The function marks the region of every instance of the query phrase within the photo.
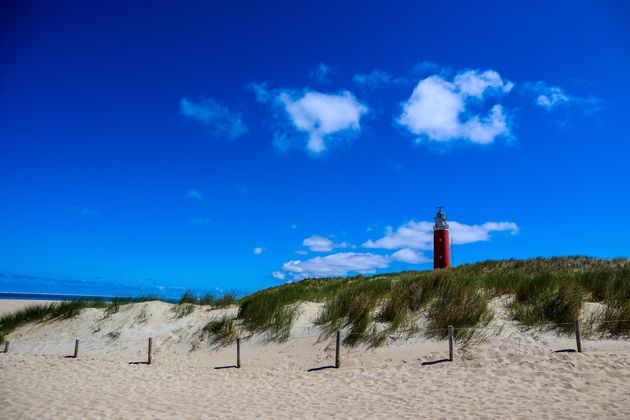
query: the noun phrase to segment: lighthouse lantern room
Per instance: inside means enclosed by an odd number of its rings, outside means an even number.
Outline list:
[[[450,267],[449,232],[449,227],[448,222],[443,210],[443,207],[438,207],[438,211],[434,219],[434,269]]]

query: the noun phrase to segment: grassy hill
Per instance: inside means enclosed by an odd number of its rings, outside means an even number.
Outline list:
[[[444,335],[448,324],[460,328],[484,325],[493,317],[487,303],[492,297],[506,294],[515,296],[509,308],[514,319],[528,325],[551,323],[569,323],[578,318],[584,301],[605,303],[605,309],[596,321],[607,321],[599,326],[602,331],[616,335],[630,332],[630,322],[608,322],[630,319],[630,258],[602,259],[577,256],[515,260],[488,261],[440,270],[410,271],[365,277],[361,276],[346,278],[308,279],[263,290],[241,299],[238,317],[232,321],[251,331],[266,332],[275,339],[286,339],[300,301],[324,302],[325,306],[317,322],[327,331],[346,328],[350,335],[346,335],[346,342],[370,341],[376,344],[387,334],[403,331],[415,332],[417,317],[427,317],[429,331],[438,330],[437,335]]]
[[[513,260],[488,261],[439,270],[415,271],[343,278],[308,279],[263,290],[235,301],[234,296],[215,298],[210,296],[196,297],[187,292],[173,309],[175,317],[188,316],[196,303],[218,308],[238,303],[238,316],[211,321],[203,330],[216,343],[230,343],[239,335],[263,333],[273,340],[284,340],[288,338],[301,302],[320,302],[325,305],[316,322],[327,334],[343,328],[346,345],[365,341],[376,346],[391,334],[421,334],[444,337],[448,325],[453,325],[460,340],[471,339],[471,333],[462,328],[482,326],[491,321],[493,316],[489,303],[494,296],[512,295],[508,310],[513,319],[525,325],[559,324],[554,328],[569,329],[573,321],[579,318],[584,302],[602,302],[602,311],[585,321],[602,334],[616,336],[630,334],[630,322],[619,320],[630,320],[630,258],[601,259],[578,256]],[[135,301],[119,299],[107,304],[100,302],[70,302],[30,308],[0,318],[0,343],[6,334],[25,323],[75,316],[84,307],[104,307],[106,316],[117,311],[120,306]],[[419,326],[418,319],[423,319],[423,330]]]

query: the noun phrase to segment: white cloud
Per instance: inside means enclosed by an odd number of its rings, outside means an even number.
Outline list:
[[[264,252],[264,248],[260,247],[257,247],[253,249],[253,254],[256,255],[260,255]]]
[[[420,252],[408,248],[404,248],[395,252],[390,256],[393,261],[397,261],[412,264],[418,264],[432,261]]]
[[[359,73],[354,75],[353,80],[356,83],[363,86],[376,88],[377,87],[381,87],[390,84],[400,84],[405,82],[405,78],[395,78],[390,74],[382,70],[376,69],[371,72],[366,74],[364,73]]]
[[[280,271],[276,271],[272,273],[272,275],[273,277],[279,280],[283,280],[286,278],[286,274]]]
[[[350,246],[350,244],[346,242],[336,243],[330,239],[322,236],[317,235],[313,235],[303,240],[303,245],[309,248],[310,251],[319,252],[328,252],[336,248],[346,248]]]
[[[303,240],[303,245],[307,247],[312,251],[323,252],[327,252],[332,250],[334,246],[334,242],[327,238],[315,235],[310,237]]]
[[[363,243],[363,247],[368,248],[396,249],[401,248],[406,248],[426,250],[431,249],[431,245],[433,240],[432,232],[433,228],[433,223],[429,222],[415,222],[413,220],[401,226],[394,231],[391,226],[386,227],[386,235],[376,241],[370,240]]]
[[[329,83],[330,81],[329,76],[334,72],[332,68],[324,63],[319,63],[314,69],[309,72],[309,77],[314,80],[321,83]]]
[[[241,114],[233,112],[215,100],[210,98],[205,98],[196,103],[191,101],[186,98],[182,98],[180,102],[180,112],[185,116],[195,120],[201,122],[210,127],[214,135],[219,136],[226,136],[232,141],[247,132],[247,128],[243,122]]]
[[[259,101],[269,103],[275,108],[281,110],[287,121],[282,129],[275,131],[274,145],[279,149],[284,150],[305,144],[300,141],[295,141],[288,133],[288,128],[306,134],[306,149],[310,154],[318,155],[337,142],[345,135],[360,131],[360,121],[362,117],[368,110],[367,106],[358,101],[350,91],[344,91],[337,93],[324,93],[308,90],[303,93],[287,90],[268,90],[265,85],[251,85]]]
[[[525,93],[531,93],[535,96],[534,103],[548,111],[552,111],[562,107],[573,106],[581,107],[585,112],[593,112],[598,110],[601,103],[601,99],[594,97],[578,97],[567,94],[564,89],[557,86],[548,86],[542,80],[535,83],[528,82],[523,85]]]
[[[548,110],[550,110],[555,107],[570,100],[570,98],[565,94],[563,90],[557,87],[551,87],[545,92],[540,94],[536,99],[536,104]]]
[[[389,257],[370,253],[359,253],[349,252],[347,253],[337,253],[322,257],[316,257],[306,260],[294,260],[283,264],[282,270],[290,273],[293,279],[301,279],[309,277],[320,277],[343,276],[349,273],[369,274],[374,272],[379,268],[386,268],[389,264]]]
[[[295,253],[299,255],[307,255],[308,253],[308,251],[304,250],[296,250]]]
[[[497,137],[510,135],[506,113],[502,105],[494,104],[486,114],[474,114],[470,108],[486,101],[491,96],[505,95],[513,89],[513,83],[503,80],[497,72],[490,70],[482,72],[475,70],[468,70],[457,74],[451,82],[440,76],[434,75],[421,80],[415,88],[409,100],[402,104],[403,110],[397,122],[422,140],[426,139],[443,142],[458,139],[466,140],[481,144],[492,143]]]
[[[431,250],[433,247],[433,223],[427,221],[415,222],[413,220],[400,226],[395,231],[390,227],[387,228],[385,236],[374,241],[369,239],[362,245],[366,248],[395,249],[406,248],[420,250]],[[454,244],[464,244],[489,240],[491,232],[496,232],[509,231],[514,234],[518,233],[518,224],[511,222],[487,222],[481,225],[468,225],[453,221],[449,221],[450,235]]]
[[[508,81],[504,82],[501,77],[497,72],[490,70],[482,72],[471,70],[457,74],[454,79],[454,84],[458,89],[460,94],[464,96],[472,96],[481,100],[488,89],[499,93],[509,93],[512,89],[514,85]]]
[[[199,201],[202,201],[203,199],[203,194],[197,190],[195,189],[190,189],[186,194],[186,196],[187,198]]]
[[[413,220],[394,229],[388,226],[384,236],[376,240],[368,240],[362,246],[366,248],[396,250],[390,254],[344,252],[302,260],[294,260],[284,263],[281,270],[271,274],[275,277],[282,280],[286,278],[291,281],[312,277],[323,277],[344,276],[350,273],[368,274],[373,273],[378,269],[388,268],[391,263],[398,262],[410,264],[423,264],[431,261],[422,251],[433,249],[433,223],[426,221],[417,222]],[[450,235],[453,240],[454,244],[464,244],[489,240],[492,233],[499,232],[510,232],[514,234],[518,233],[518,225],[513,222],[487,222],[480,225],[467,225],[454,221],[450,221]],[[337,247],[355,247],[346,243],[337,244],[329,238],[315,235],[305,239],[303,244],[313,251],[324,252],[330,251]],[[307,251],[295,251],[302,256]]]

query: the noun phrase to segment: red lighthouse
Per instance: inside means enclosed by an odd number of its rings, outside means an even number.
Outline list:
[[[434,219],[434,269],[450,267],[449,232],[449,227],[446,216],[443,211],[443,207],[438,207],[438,211]]]

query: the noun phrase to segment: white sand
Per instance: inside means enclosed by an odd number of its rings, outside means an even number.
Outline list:
[[[0,356],[0,418],[294,418],[333,417],[350,418],[447,417],[505,418],[522,417],[575,418],[627,418],[630,411],[630,340],[583,340],[584,353],[556,353],[552,351],[576,346],[572,337],[559,338],[554,334],[522,330],[506,319],[500,299],[493,303],[498,316],[492,327],[502,327],[483,344],[466,353],[458,352],[455,362],[422,365],[423,361],[438,360],[447,356],[448,343],[417,339],[372,350],[361,347],[342,351],[342,368],[306,372],[310,368],[324,367],[334,363],[333,338],[318,342],[320,331],[311,324],[322,305],[306,304],[292,331],[293,338],[286,343],[270,345],[263,343],[259,336],[242,342],[242,368],[214,369],[235,364],[235,346],[216,351],[210,349],[207,340],[200,340],[199,331],[210,319],[222,317],[236,308],[213,312],[199,306],[191,316],[175,319],[170,304],[155,302],[124,306],[118,313],[105,318],[102,310],[88,309],[75,319],[26,326],[10,335],[11,352]],[[155,337],[154,364],[129,364],[146,360],[146,338]],[[79,359],[63,357],[72,354],[74,338],[82,340]],[[118,332],[118,338],[112,338],[111,332]]]
[[[0,299],[0,316],[32,305],[40,305],[52,303],[55,301],[41,300],[30,300],[8,299]]]

